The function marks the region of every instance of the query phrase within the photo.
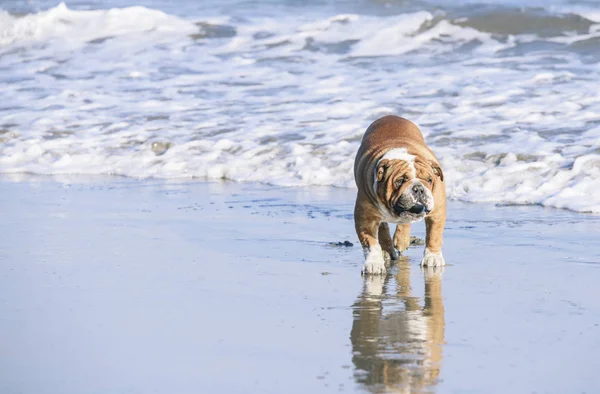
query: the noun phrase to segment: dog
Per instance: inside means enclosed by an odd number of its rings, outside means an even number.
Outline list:
[[[358,190],[354,213],[355,226],[357,234],[365,255],[365,261],[361,272],[365,275],[386,275],[386,261],[396,260],[398,256],[396,250],[403,253],[410,245],[410,227],[411,223],[425,219],[426,227],[426,245],[420,266],[436,267],[446,265],[441,251],[443,234],[446,217],[446,193],[443,173],[439,162],[433,152],[428,148],[418,127],[409,120],[396,116],[385,116],[375,121],[367,128],[355,159],[354,170],[355,179]],[[388,223],[397,223],[393,239],[391,238]]]

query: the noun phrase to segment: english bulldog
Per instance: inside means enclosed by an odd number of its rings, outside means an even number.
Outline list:
[[[358,191],[354,214],[356,232],[365,254],[365,261],[361,274],[370,275],[382,275],[386,273],[386,260],[396,260],[398,256],[396,249],[400,252],[406,251],[410,243],[410,227],[411,223],[425,219],[426,227],[426,246],[420,266],[434,267],[446,265],[441,249],[443,232],[446,218],[446,194],[443,173],[438,160],[432,151],[428,148],[418,127],[409,120],[396,116],[386,116],[373,122],[366,131],[355,159],[354,173]],[[392,241],[388,223],[396,223],[397,227]]]

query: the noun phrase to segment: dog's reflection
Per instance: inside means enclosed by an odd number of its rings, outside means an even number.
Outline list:
[[[353,323],[351,333],[355,379],[371,392],[400,392],[404,393],[433,391],[438,381],[441,367],[445,325],[441,283],[441,271],[426,270],[425,275],[425,293],[423,299],[411,295],[410,274],[410,267],[408,258],[402,256],[398,262],[399,270],[395,276],[382,277],[374,276],[366,278],[363,291],[353,306]]]

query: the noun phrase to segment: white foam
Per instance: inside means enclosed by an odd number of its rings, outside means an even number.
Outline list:
[[[60,39],[62,45],[78,46],[85,42],[95,39],[133,34],[149,34],[151,38],[156,38],[152,32],[167,33],[192,33],[197,31],[193,24],[159,11],[137,6],[119,9],[84,11],[72,11],[63,2],[58,5],[46,11],[21,17],[13,17],[4,11],[0,11],[0,25],[2,29],[0,36],[0,45],[26,40],[37,40]]]
[[[441,160],[449,195],[461,200],[543,205],[600,213],[599,135],[600,101],[595,82],[600,79],[600,68],[595,60],[584,60],[569,47],[599,34],[593,25],[586,34],[566,34],[543,38],[534,34],[499,37],[458,25],[438,14],[419,12],[386,17],[347,14],[247,16],[243,20],[194,16],[185,19],[142,7],[77,12],[62,5],[20,18],[0,12],[0,84],[0,172],[52,174],[116,174],[135,177],[187,178],[223,178],[286,185],[330,185],[354,188],[353,161],[365,128],[375,118],[392,113],[409,118],[420,125],[430,147]],[[212,38],[205,34],[206,24],[227,25],[228,35]],[[157,157],[151,146],[155,141],[168,143],[169,148]],[[550,49],[529,51],[523,48],[545,41]]]

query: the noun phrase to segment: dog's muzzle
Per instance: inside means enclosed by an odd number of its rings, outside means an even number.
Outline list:
[[[425,187],[420,183],[414,183],[397,202],[394,208],[394,213],[399,216],[408,213],[415,215],[419,215],[428,214],[431,210],[429,206],[430,197]]]

